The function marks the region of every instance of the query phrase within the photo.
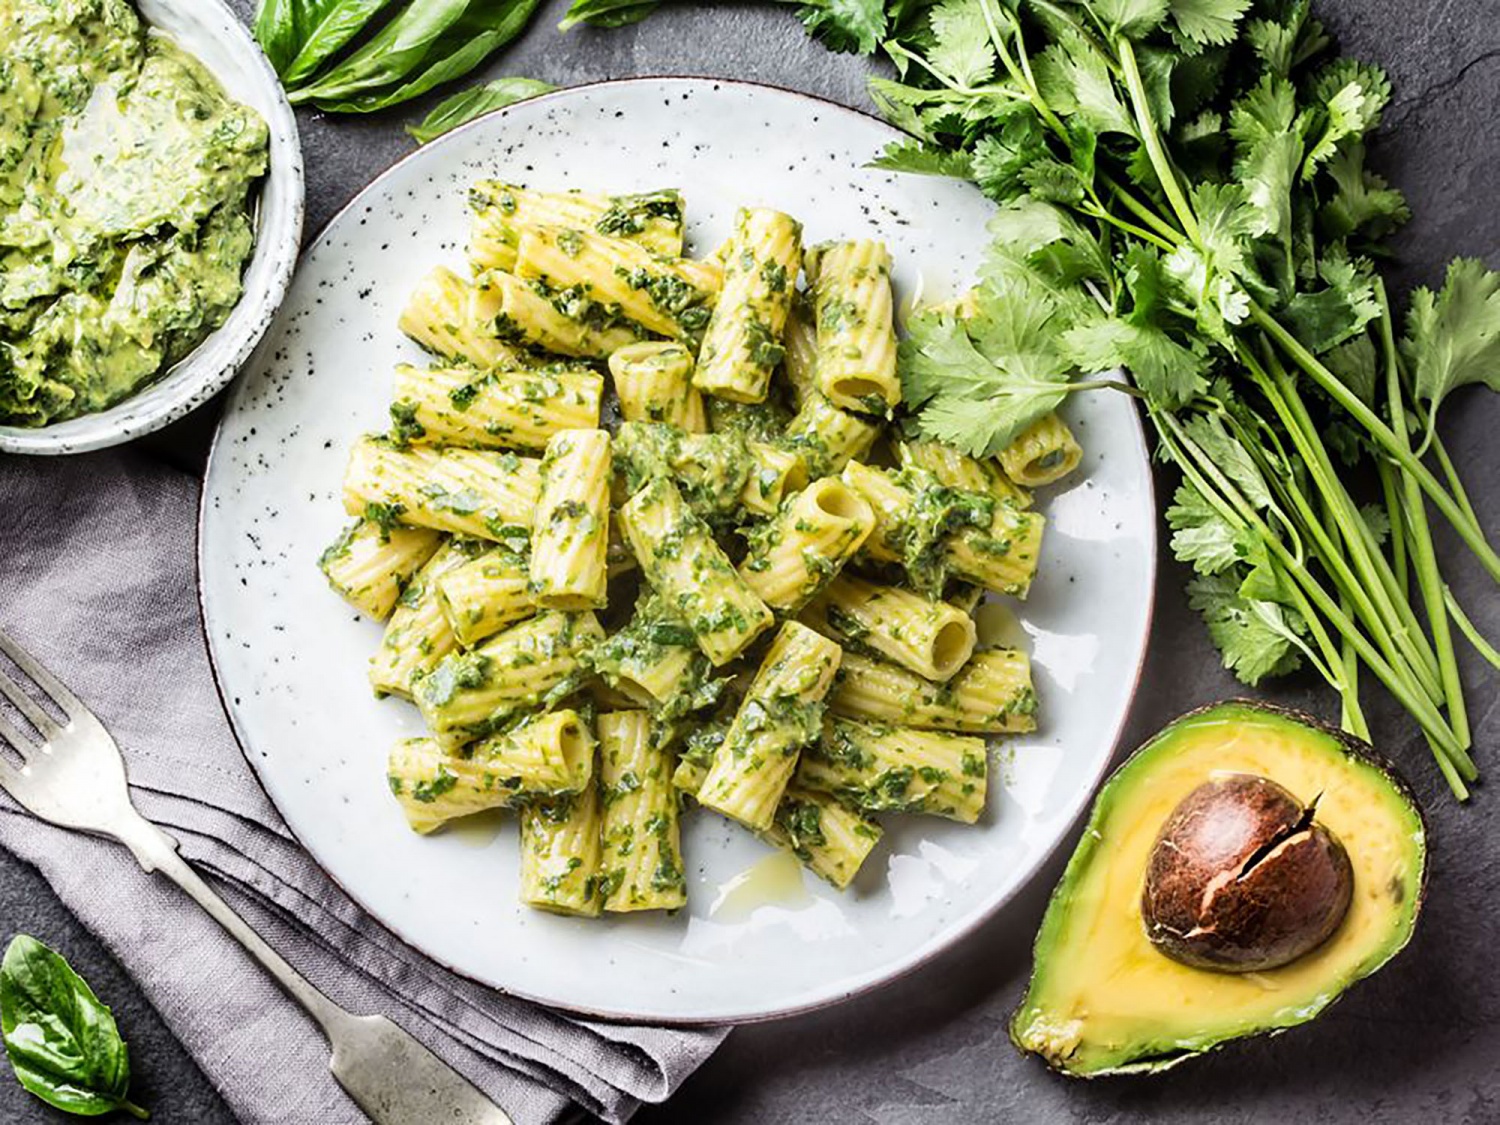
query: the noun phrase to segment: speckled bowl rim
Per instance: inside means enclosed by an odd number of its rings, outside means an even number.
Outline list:
[[[1079,786],[1074,807],[1067,811],[1069,826],[1049,847],[1039,852],[1023,875],[992,903],[959,921],[882,976],[858,982],[844,991],[813,1001],[738,1019],[735,1024],[765,1023],[821,1011],[875,991],[916,972],[979,930],[1020,894],[1071,837],[1090,806],[1100,784],[1119,758],[1120,744],[1135,705],[1150,648],[1155,612],[1159,549],[1157,523],[1153,517],[1145,535],[1147,598],[1142,639],[1130,677],[1129,698],[1109,739],[1110,750],[1085,786]],[[723,1026],[724,1021],[707,1018],[665,1017],[566,1005],[516,988],[502,989],[432,954],[407,938],[399,927],[377,916],[330,871],[287,823],[286,828],[314,864],[360,909],[367,919],[430,961],[477,985],[559,1011],[611,1023],[639,1023],[675,1027]],[[577,84],[516,103],[520,105],[566,97],[577,91],[667,82],[703,83],[769,90],[836,111],[872,120],[900,135],[903,131],[875,114],[820,96],[767,83],[709,75],[671,74],[612,79]],[[281,811],[265,784],[234,716],[208,635],[203,560],[207,489],[200,490],[195,559],[201,630],[215,688],[237,745],[271,806]],[[336,223],[359,205],[369,192],[407,162],[457,137],[493,115],[506,115],[515,107],[504,107],[474,119],[401,157],[373,178],[325,223],[303,253],[309,253],[321,246]],[[1144,426],[1138,410],[1131,412],[1133,434],[1145,469],[1146,498],[1153,513],[1160,513]],[[224,425],[222,418],[215,429],[203,478],[208,480]]]
[[[249,279],[262,261],[276,257],[258,290],[244,292],[223,323],[180,361],[113,407],[38,428],[0,425],[0,452],[23,455],[71,455],[117,446],[156,431],[196,410],[224,389],[240,371],[273,322],[286,295],[299,257],[305,212],[304,165],[295,115],[272,65],[242,22],[223,0],[191,0],[194,21],[205,23],[210,15],[217,17],[215,45],[241,58],[249,77],[269,96],[269,115],[259,106],[271,131],[267,173],[257,188],[256,243],[241,277]],[[275,190],[286,195],[280,207],[284,220],[265,211],[265,196],[275,177]],[[149,28],[160,28],[142,13],[141,19]]]

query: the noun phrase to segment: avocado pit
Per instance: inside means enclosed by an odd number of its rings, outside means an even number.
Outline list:
[[[1248,773],[1212,778],[1188,794],[1167,817],[1150,852],[1140,908],[1149,940],[1164,955],[1192,967],[1229,972],[1262,971],[1284,966],[1316,948],[1336,932],[1352,900],[1353,874],[1349,858],[1340,841],[1316,819],[1316,801],[1306,806],[1276,782]]]

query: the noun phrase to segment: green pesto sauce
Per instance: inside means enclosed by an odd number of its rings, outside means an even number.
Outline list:
[[[148,33],[127,0],[7,0],[0,8],[0,422],[36,427],[114,405],[184,357],[225,320],[242,293],[241,272],[254,246],[247,195],[267,166],[268,128],[254,111],[231,101],[198,61],[161,36]]]

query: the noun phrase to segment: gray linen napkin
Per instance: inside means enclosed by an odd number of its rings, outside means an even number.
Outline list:
[[[297,845],[253,776],[231,734],[212,683],[200,625],[194,574],[197,481],[126,451],[58,459],[0,457],[0,623],[98,713],[125,751],[138,808],[180,841],[182,852],[276,949],[326,993],[356,1012],[385,1012],[483,1088],[522,1125],[567,1119],[579,1106],[610,1121],[624,1121],[643,1102],[665,1099],[724,1040],[725,1029],[677,1030],[616,1025],[576,1019],[520,1001],[455,976],[401,943],[356,907]],[[253,1125],[342,1125],[366,1120],[327,1074],[327,1047],[315,1026],[195,904],[164,879],[145,875],[122,847],[37,822],[0,794],[0,844],[37,866],[66,904],[124,963],[238,1116]]]

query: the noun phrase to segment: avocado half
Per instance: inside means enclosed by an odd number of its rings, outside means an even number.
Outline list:
[[[1305,714],[1256,702],[1231,701],[1192,712],[1169,725],[1122,764],[1099,792],[1082,839],[1052,897],[1034,946],[1034,968],[1030,986],[1011,1023],[1011,1038],[1022,1051],[1036,1053],[1057,1071],[1080,1077],[1161,1071],[1240,1037],[1284,1030],[1315,1018],[1354,983],[1375,972],[1409,942],[1425,890],[1427,828],[1409,786],[1368,745]],[[1191,967],[1166,957],[1149,942],[1141,915],[1142,886],[1148,858],[1162,825],[1183,798],[1209,779],[1230,772],[1268,777],[1317,810],[1317,817],[1345,846],[1355,875],[1352,901],[1341,925],[1322,945],[1281,968],[1249,973],[1229,973]]]

